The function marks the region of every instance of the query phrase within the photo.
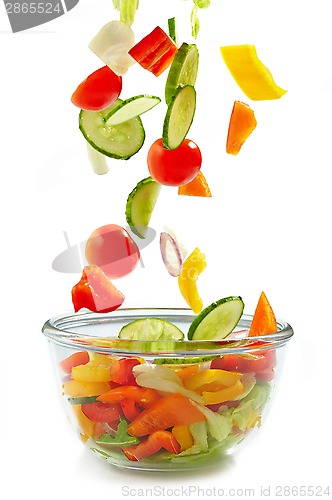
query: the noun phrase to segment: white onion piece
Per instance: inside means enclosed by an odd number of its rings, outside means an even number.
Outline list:
[[[109,170],[105,155],[104,155],[91,146],[88,142],[87,144],[87,149],[88,157],[94,172],[99,175],[103,175],[106,174]]]
[[[120,21],[115,21],[110,22],[103,26],[97,34],[91,41],[88,46],[90,50],[96,54],[112,71],[118,75],[126,74],[130,66],[135,65],[135,60],[127,53],[135,44],[135,39],[133,30],[128,26]]]
[[[170,275],[174,277],[179,276],[182,268],[183,261],[180,249],[176,241],[170,234],[166,232],[162,232],[160,235],[160,245],[161,255],[166,268]]]

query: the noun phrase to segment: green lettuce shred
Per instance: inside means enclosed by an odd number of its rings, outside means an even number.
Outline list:
[[[120,12],[120,21],[129,26],[133,24],[135,16],[135,14],[138,8],[139,4],[139,0],[112,0],[114,8]]]

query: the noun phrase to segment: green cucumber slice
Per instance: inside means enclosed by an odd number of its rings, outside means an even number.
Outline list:
[[[220,340],[225,338],[228,334],[232,332],[235,327],[238,323],[242,315],[244,307],[244,304],[241,297],[237,296],[232,296],[223,298],[205,308],[193,321],[188,331],[188,338],[191,340]]]
[[[162,357],[154,359],[153,362],[155,364],[162,365],[166,364],[167,365],[181,365],[185,366],[193,364],[198,364],[209,361],[216,358],[216,356],[196,356],[198,357],[183,358],[185,357],[179,358],[164,358]]]
[[[143,114],[151,109],[161,102],[160,98],[156,96],[143,95],[139,95],[125,100],[120,103],[114,108],[108,114],[105,119],[106,125],[117,125],[124,122]]]
[[[68,400],[69,403],[74,405],[79,404],[86,404],[94,402],[98,401],[97,400],[97,396],[83,396],[81,397],[69,397]]]
[[[196,92],[193,86],[187,85],[178,88],[168,107],[164,122],[162,138],[164,147],[173,150],[180,146],[188,133],[194,117],[196,106]]]
[[[176,326],[174,324],[158,318],[143,318],[134,321],[124,326],[120,331],[118,336],[120,339],[145,341],[146,340],[150,341],[163,340],[183,340],[184,336],[183,332]]]
[[[143,145],[145,138],[145,132],[140,117],[133,118],[117,125],[110,125],[106,124],[106,120],[114,108],[117,108],[123,101],[119,99],[111,106],[100,112],[81,110],[79,117],[79,128],[85,138],[91,146],[104,155],[117,159],[128,159],[139,151]]]
[[[170,68],[166,82],[165,91],[165,99],[167,104],[169,105],[177,89],[180,85],[189,85],[194,86],[197,78],[199,57],[197,46],[194,44],[183,43],[179,48],[175,55]]]
[[[155,181],[150,177],[149,177],[140,181],[129,195],[127,199],[126,208],[126,219],[128,224],[133,232],[142,239],[146,237],[147,230],[153,210],[161,189],[161,185]]]
[[[170,38],[174,41],[175,45],[177,43],[176,28],[176,22],[175,17],[173,17],[168,19],[168,29]]]

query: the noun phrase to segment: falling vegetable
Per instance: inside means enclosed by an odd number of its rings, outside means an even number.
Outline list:
[[[236,82],[247,97],[253,100],[269,100],[281,98],[287,91],[283,89],[276,84],[270,71],[260,60],[257,55],[256,49],[254,45],[236,45],[232,46],[224,46],[219,48],[223,59],[226,65]]]
[[[256,127],[257,123],[253,110],[245,103],[239,101],[235,101],[233,107],[230,119],[227,138],[226,145],[226,151],[228,154],[237,155],[245,141],[251,134]]]
[[[191,309],[197,314],[202,310],[203,304],[197,290],[197,280],[199,276],[204,270],[206,267],[205,255],[197,247],[187,258],[183,264],[181,272],[178,278],[179,289],[182,295]]]
[[[274,312],[264,292],[262,292],[259,298],[251,324],[249,332],[249,336],[257,336],[264,335],[277,332],[277,324]]]
[[[177,50],[177,46],[169,36],[158,26],[133,47],[128,52],[132,58],[136,61],[145,69],[151,72],[156,76],[158,76],[166,70],[171,63]]]
[[[208,197],[213,197],[208,184],[205,177],[201,171],[199,171],[195,178],[187,184],[182,185],[178,187],[178,194],[181,195],[193,196]]]

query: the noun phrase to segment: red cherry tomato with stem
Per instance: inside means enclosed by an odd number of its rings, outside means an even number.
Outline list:
[[[151,177],[157,182],[164,185],[173,186],[178,186],[186,184],[195,178],[201,167],[202,161],[202,156],[199,148],[192,140],[185,139],[179,147],[173,150],[165,149],[162,143],[162,139],[159,139],[152,144],[149,151],[147,159],[148,167]]]

